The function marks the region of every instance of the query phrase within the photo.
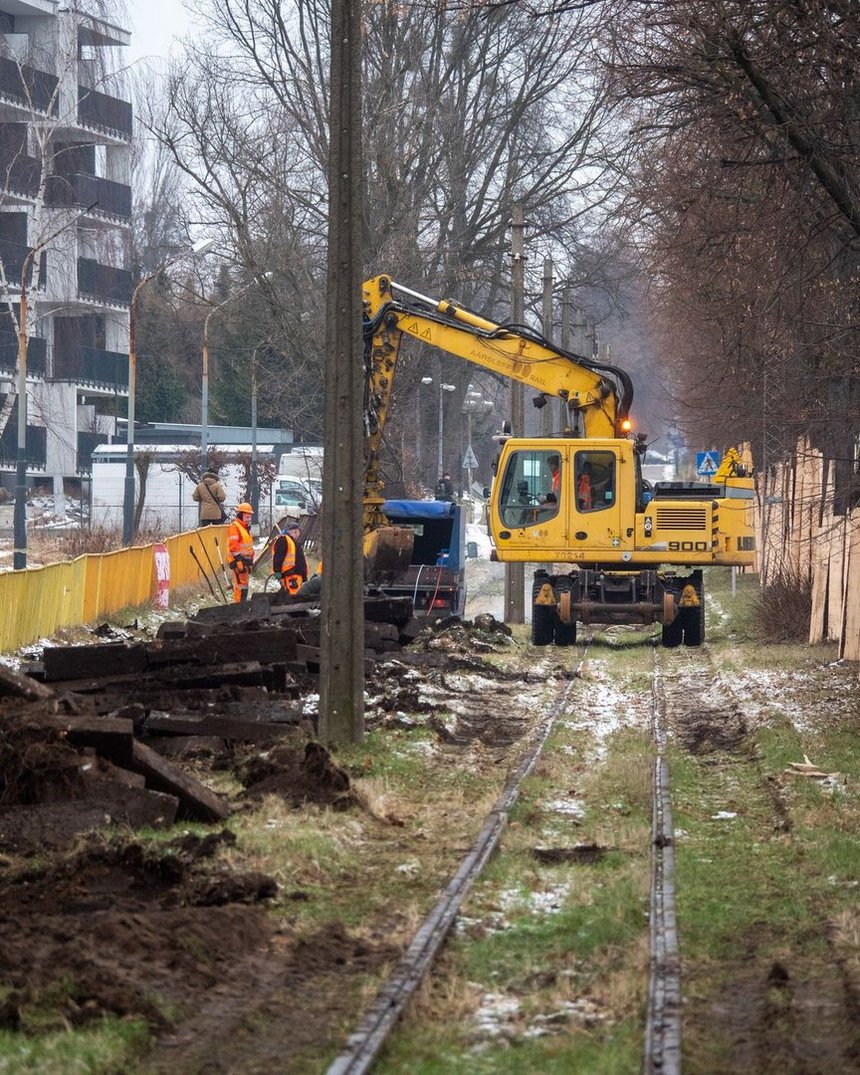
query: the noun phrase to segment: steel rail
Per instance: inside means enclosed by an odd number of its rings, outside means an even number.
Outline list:
[[[540,727],[532,738],[521,761],[512,774],[486,818],[478,836],[440,897],[418,930],[413,939],[357,1028],[348,1038],[346,1047],[327,1068],[326,1075],[361,1075],[370,1070],[384,1043],[424,976],[453,925],[465,897],[500,841],[511,810],[518,797],[521,783],[532,771],[557,720],[567,703],[573,678],[563,688]],[[585,648],[575,674],[580,673],[591,637],[584,640]]]
[[[675,902],[674,872],[675,866],[669,767],[665,757],[666,739],[666,701],[657,653],[655,649],[652,694],[652,731],[655,747],[652,787],[652,846],[651,867],[649,984],[642,1075],[681,1075],[681,1009],[680,960]]]

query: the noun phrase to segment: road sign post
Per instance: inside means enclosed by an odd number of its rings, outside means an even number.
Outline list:
[[[461,467],[467,471],[467,493],[471,498],[472,488],[472,471],[477,468],[478,464],[476,456],[470,442],[465,451]]]

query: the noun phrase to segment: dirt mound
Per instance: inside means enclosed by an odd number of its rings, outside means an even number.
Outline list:
[[[309,803],[346,807],[352,805],[357,801],[352,790],[348,774],[335,763],[326,748],[315,742],[308,742],[302,750],[288,744],[280,744],[265,754],[258,755],[249,761],[239,775],[248,798],[257,799],[269,794],[279,795],[296,807]]]
[[[267,951],[271,930],[264,908],[227,903],[228,899],[257,900],[273,894],[276,887],[272,879],[236,874],[232,894],[225,886],[226,875],[212,877],[207,859],[232,838],[228,832],[190,842],[186,839],[153,851],[135,843],[91,846],[45,870],[7,871],[0,881],[0,897],[5,913],[0,924],[0,985],[8,994],[0,1015],[0,1026],[26,1030],[31,1022],[43,1024],[46,1004],[57,1024],[81,1025],[109,1013],[143,1018],[162,1030],[189,1011],[195,994],[209,989],[230,972],[231,964],[250,953]]]

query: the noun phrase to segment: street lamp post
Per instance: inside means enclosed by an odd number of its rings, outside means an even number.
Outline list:
[[[422,435],[423,419],[422,397],[421,386],[426,386],[433,383],[433,378],[429,376],[425,376],[420,379],[417,396],[418,398],[418,411],[416,428],[417,466],[417,471],[416,478],[420,482],[423,471],[422,465],[423,447],[423,439]]]
[[[456,385],[444,383],[440,379],[439,390],[438,438],[438,473],[437,480],[443,476],[443,420],[444,410],[443,399],[444,401],[443,392],[455,392]]]
[[[257,422],[258,392],[257,357],[258,352],[266,343],[259,343],[252,352],[251,367],[251,431],[252,435],[251,450],[251,461],[249,489],[249,497],[254,513],[255,520],[259,523],[259,491],[257,438],[258,434]]]
[[[132,294],[129,311],[129,373],[126,465],[124,487],[123,514],[123,544],[129,546],[134,538],[134,511],[135,489],[134,460],[134,436],[136,393],[136,306],[138,297],[144,286],[175,263],[189,255],[199,255],[207,252],[215,245],[216,239],[210,238],[198,242],[165,261],[153,272],[140,281],[136,286]]]
[[[201,466],[204,471],[207,467],[208,447],[208,413],[209,391],[209,325],[211,318],[229,303],[240,297],[261,280],[269,279],[273,276],[273,272],[267,272],[257,277],[237,291],[229,295],[208,312],[204,321],[202,351],[202,389],[201,412]]]

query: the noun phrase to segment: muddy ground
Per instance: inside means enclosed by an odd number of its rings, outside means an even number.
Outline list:
[[[289,910],[310,898],[301,886],[243,866],[242,842],[228,829],[198,835],[175,825],[168,838],[139,840],[129,832],[93,833],[72,844],[57,831],[58,852],[46,855],[38,846],[0,850],[0,997],[0,1029],[28,1033],[98,1025],[103,1016],[143,1020],[157,1043],[139,1069],[148,1072],[262,1072],[314,1070],[322,1050],[341,1040],[361,1009],[359,990],[369,978],[379,978],[400,954],[406,935],[396,894],[356,930],[335,919],[310,929],[293,921]],[[502,766],[534,724],[532,712],[510,704],[512,690],[524,677],[494,667],[485,659],[511,646],[510,631],[486,614],[465,626],[457,624],[419,638],[401,658],[380,663],[368,681],[367,729],[425,727],[444,749],[469,752],[470,764]],[[196,777],[217,785],[232,781],[231,801],[236,814],[252,812],[276,799],[295,812],[325,807],[366,817],[373,812],[346,770],[322,747],[297,730],[293,737],[251,747],[228,743],[203,753],[191,762]],[[24,718],[16,722],[7,711],[2,739],[3,771],[0,805],[62,799],[79,778],[85,758],[62,739],[38,739]],[[397,818],[374,817],[382,844],[401,823]]]

